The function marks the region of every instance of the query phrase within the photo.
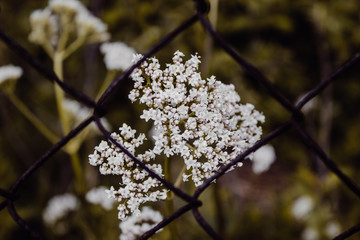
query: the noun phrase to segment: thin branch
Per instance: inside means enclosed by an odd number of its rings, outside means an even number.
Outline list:
[[[19,112],[23,114],[26,119],[32,124],[33,124],[38,131],[53,144],[54,144],[59,141],[59,137],[46,125],[33,113],[27,107],[15,94],[11,93],[7,94],[7,95],[10,100],[19,111]]]
[[[55,154],[58,151],[65,145],[82,130],[93,121],[93,117],[89,117],[89,118],[83,121],[82,123],[72,130],[63,138],[57,143],[47,152],[42,156],[33,164],[16,180],[15,184],[11,187],[10,192],[14,194],[18,189],[23,182],[27,179],[37,170],[45,163],[49,160],[51,156]]]

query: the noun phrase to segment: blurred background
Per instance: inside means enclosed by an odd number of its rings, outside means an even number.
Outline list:
[[[304,146],[295,131],[290,130],[269,143],[275,148],[276,160],[265,172],[254,173],[252,163],[248,160],[243,166],[227,174],[209,188],[201,197],[204,205],[200,210],[208,221],[224,239],[302,239],[307,240],[330,239],[360,222],[360,210],[356,196],[351,192],[331,173],[327,170],[316,156]],[[308,91],[359,50],[360,42],[360,3],[356,0],[339,1],[335,0],[256,0],[211,0],[210,20],[221,34],[239,54],[252,63],[294,104]],[[120,234],[116,208],[108,212],[97,206],[88,204],[81,195],[82,206],[79,210],[65,217],[57,227],[46,226],[41,215],[52,196],[74,191],[74,178],[69,158],[64,152],[58,152],[37,172],[25,184],[19,191],[20,198],[15,203],[18,212],[30,225],[48,239],[117,239]],[[360,176],[357,172],[360,168],[360,113],[357,107],[360,103],[359,63],[303,108],[304,118],[303,126],[325,151],[353,181],[360,184]],[[182,22],[195,13],[193,1],[153,0],[138,1],[134,0],[113,1],[90,0],[81,2],[108,25],[112,41],[122,41],[139,53],[143,53]],[[177,50],[184,52],[187,58],[197,52],[202,58],[201,72],[204,79],[214,74],[218,80],[235,85],[243,103],[249,102],[265,115],[267,121],[263,125],[264,136],[289,119],[290,115],[283,107],[270,97],[266,89],[244,72],[241,67],[206,35],[200,24],[196,23],[155,55],[163,65],[171,61],[173,53]],[[48,150],[52,145],[12,104],[5,94],[0,93],[0,188],[9,189],[15,181],[28,167]],[[23,68],[24,73],[17,83],[16,94],[34,114],[56,132],[60,133],[52,84],[36,72],[22,59],[0,42],[0,65],[14,64]],[[94,99],[107,71],[97,44],[83,46],[64,62],[64,80]],[[43,9],[47,4],[46,0],[29,1],[1,0],[0,27],[51,70],[51,60],[41,48],[28,41],[30,31],[29,16],[34,9]],[[124,122],[141,132],[147,133],[153,127],[139,118],[142,107],[131,103],[127,96],[132,87],[131,81],[126,81],[111,102],[107,119],[115,132]],[[103,137],[99,135],[87,138],[80,150],[81,165],[84,170],[87,190],[100,185],[117,185],[116,177],[100,176],[96,167],[89,166],[88,156]],[[195,222],[190,212],[176,220],[180,239],[210,239]],[[0,239],[28,239],[28,234],[15,223],[5,208],[0,214]],[[152,239],[169,239],[169,230],[165,229]],[[191,194],[195,188],[189,184],[183,184],[182,189]],[[359,233],[348,239],[360,239]],[[179,200],[176,206],[180,207],[184,203]],[[162,210],[163,206],[159,204],[158,209]]]

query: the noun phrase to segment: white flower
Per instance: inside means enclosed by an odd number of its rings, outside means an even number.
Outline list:
[[[63,106],[65,110],[70,118],[72,123],[74,123],[71,125],[75,125],[81,122],[90,116],[91,112],[89,108],[81,106],[79,102],[77,101],[65,98],[63,102]]]
[[[49,200],[48,204],[43,213],[43,219],[46,224],[51,225],[55,224],[57,221],[66,216],[69,212],[77,210],[80,206],[80,203],[78,199],[73,195],[69,193],[65,193],[67,194],[59,195],[55,196]]]
[[[52,11],[60,13],[68,13],[75,14],[79,12],[86,11],[86,9],[79,0],[49,0],[49,7]]]
[[[330,237],[331,239],[335,237],[341,233],[341,228],[339,224],[335,222],[331,222],[333,221],[329,222],[328,222],[325,228],[325,233],[329,239]]]
[[[57,49],[59,40],[62,34],[68,34],[64,39],[75,41],[79,39],[84,42],[90,43],[97,42],[102,42],[107,40],[111,37],[107,31],[107,25],[103,23],[100,19],[94,16],[84,7],[80,1],[76,0],[50,0],[47,7],[42,10],[34,10],[30,16],[30,22],[32,31],[29,36],[29,40],[44,47],[48,53],[52,53]],[[62,43],[68,47],[72,42],[68,41]]]
[[[110,199],[108,195],[106,192],[107,188],[103,186],[99,186],[101,187],[94,188],[87,192],[86,196],[85,197],[88,202],[94,204],[98,204],[102,206],[105,210],[111,210],[113,207],[114,202],[115,204],[115,200],[111,198]]]
[[[141,211],[136,215],[134,214],[123,222],[121,222],[119,226],[121,230],[121,234],[119,238],[121,240],[135,240],[143,234],[158,224],[163,218],[161,214],[157,211],[152,210],[150,207],[143,207]],[[158,230],[161,231],[162,229]]]
[[[133,55],[136,53],[134,49],[129,47],[125,44],[121,42],[114,42],[112,43],[103,43],[100,48],[101,51],[104,55],[104,61],[107,69],[110,70],[125,70],[132,65],[132,63]]]
[[[254,152],[252,169],[255,174],[259,174],[264,172],[268,170],[273,162],[275,161],[276,157],[274,148],[270,145],[264,145],[256,151]]]
[[[75,21],[77,24],[77,32],[80,37],[85,37],[89,43],[106,41],[110,39],[110,35],[107,31],[107,25],[103,23],[100,19],[94,16],[89,12],[87,12],[81,11],[76,17]]]
[[[168,190],[164,188],[159,181],[150,177],[146,171],[135,165],[131,159],[113,144],[102,141],[95,149],[94,153],[89,155],[89,163],[95,166],[99,166],[100,173],[106,175],[110,174],[114,175],[118,175],[121,177],[120,186],[117,190],[113,187],[106,191],[109,197],[119,202],[118,211],[119,209],[118,218],[122,220],[126,219],[130,214],[139,212],[139,206],[147,202],[152,202],[166,199]],[[136,139],[135,136],[136,131],[132,129],[124,123],[120,129],[120,135],[116,133],[112,133],[111,136],[133,154],[135,154],[136,148],[143,144],[146,135],[140,134]],[[159,175],[162,176],[162,168],[160,164],[150,164],[150,161],[154,159],[155,156],[152,152],[148,151],[143,154],[138,154],[137,157],[142,161],[147,164],[147,166]]]
[[[30,18],[30,23],[32,31],[29,36],[29,40],[34,43],[41,45],[46,44],[46,42],[50,40],[51,45],[56,45],[58,40],[59,35],[58,37],[59,26],[57,20],[57,18],[53,15],[52,14],[50,8],[46,8],[42,10],[36,10],[31,13]]]
[[[264,116],[254,109],[254,105],[248,104],[243,105],[239,103],[240,97],[236,92],[233,85],[227,85],[216,80],[214,76],[204,80],[198,72],[200,60],[198,56],[194,55],[187,61],[183,61],[183,53],[175,51],[172,64],[167,64],[164,70],[160,69],[159,61],[155,58],[151,58],[134,71],[131,76],[134,82],[134,88],[129,95],[130,101],[138,101],[146,106],[141,117],[147,121],[152,120],[154,124],[154,131],[158,135],[154,137],[155,145],[151,152],[157,155],[164,154],[168,157],[178,155],[182,157],[196,186],[200,185],[204,180],[216,172],[221,166],[225,165],[260,139],[262,131],[258,124],[264,121]],[[135,55],[133,62],[141,58],[141,55]]]
[[[313,208],[314,206],[313,200],[308,196],[302,196],[298,198],[297,198],[294,203],[293,203],[291,212],[294,217],[299,220],[305,219]]]
[[[15,66],[11,65],[8,65],[0,67],[0,84],[2,84],[9,80],[16,80],[21,77],[21,76],[23,72],[22,68]]]
[[[314,110],[319,104],[319,101],[317,97],[315,97],[310,100],[303,106],[301,110],[305,113],[307,114]],[[305,94],[303,95],[301,95],[296,102],[297,105],[301,100],[302,102],[303,98],[307,95]]]
[[[135,135],[136,131],[124,124],[120,129],[120,134],[112,133],[112,137],[159,175],[162,176],[162,165],[151,163],[158,155],[164,155],[170,158],[175,155],[182,157],[186,166],[186,172],[182,175],[185,182],[190,176],[197,187],[201,184],[221,167],[227,164],[238,155],[258,141],[262,133],[262,129],[258,124],[264,121],[264,116],[260,113],[250,104],[239,104],[240,96],[236,93],[234,85],[226,85],[216,80],[214,76],[204,80],[198,71],[200,61],[198,56],[194,55],[188,60],[184,62],[182,58],[184,54],[177,50],[174,55],[172,64],[167,64],[164,70],[160,69],[159,61],[155,58],[150,59],[134,70],[131,76],[134,82],[134,88],[128,96],[131,101],[138,101],[146,106],[140,118],[146,121],[152,120],[154,125],[153,134],[154,147],[143,154],[136,154],[135,150],[145,141],[145,135],[140,134],[136,139]],[[101,174],[111,174],[121,176],[120,187],[117,191],[113,186],[107,192],[110,196],[118,201],[119,219],[123,220],[132,213],[139,213],[139,206],[150,201],[157,201],[166,199],[168,190],[164,188],[159,181],[150,177],[147,172],[135,165],[131,159],[110,142],[102,141],[95,149],[94,153],[89,155],[89,161],[91,165],[98,166]],[[141,58],[140,54],[135,54],[133,59],[134,63]],[[239,168],[242,163],[236,164]]]
[[[302,239],[305,240],[318,240],[319,238],[319,233],[314,229],[309,227],[305,229],[302,234]]]
[[[77,101],[66,98],[65,98],[63,102],[63,106],[69,118],[71,125],[71,127],[75,127],[91,115],[91,109],[87,108],[88,107],[83,106]],[[101,118],[102,123],[106,129],[110,129],[111,127],[107,120],[105,118]],[[95,123],[91,123],[90,125],[92,132],[99,132],[99,131]]]
[[[15,89],[16,83],[18,78],[20,78],[23,72],[22,68],[11,65],[6,65],[8,66],[4,66],[0,67],[0,89],[1,89],[8,93],[12,93]]]
[[[16,84],[18,78],[20,78],[23,72],[22,68],[15,66],[11,65],[8,65],[0,67],[0,89],[2,90],[6,93],[10,93],[10,94],[14,92]]]

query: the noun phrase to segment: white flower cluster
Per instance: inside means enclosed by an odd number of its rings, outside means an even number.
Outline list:
[[[301,236],[303,240],[318,240],[319,238],[319,234],[317,230],[313,228],[309,227],[307,228],[303,231]]]
[[[100,48],[100,50],[104,55],[104,61],[107,69],[110,70],[125,70],[129,67],[131,66],[132,62],[133,55],[135,54],[135,50],[132,48],[121,42],[114,42],[112,43],[103,43]]]
[[[326,235],[326,239],[333,239],[338,235],[341,233],[341,228],[339,224],[335,222],[330,222],[326,224],[324,231],[322,231],[322,229],[312,227],[308,227],[303,231],[301,236],[303,240],[315,240],[324,239],[320,237]]]
[[[55,224],[57,221],[66,216],[69,212],[77,210],[80,206],[80,203],[78,199],[73,195],[69,193],[66,193],[66,194],[55,196],[49,200],[48,204],[43,213],[43,219],[46,224],[51,225]]]
[[[255,174],[259,174],[264,172],[268,170],[273,162],[274,162],[276,158],[275,151],[274,147],[270,145],[264,145],[256,151],[254,152],[252,169]]]
[[[120,202],[118,208],[119,212],[118,219],[123,220],[132,213],[136,215],[140,214],[139,206],[147,202],[153,202],[166,199],[168,190],[161,186],[161,183],[157,180],[149,176],[147,172],[134,164],[134,162],[125,154],[118,149],[114,144],[103,141],[97,146],[96,146],[93,154],[89,155],[89,163],[94,166],[99,166],[100,173],[105,175],[110,174],[121,176],[120,188],[117,190],[113,187],[106,191],[110,197]],[[135,131],[125,124],[123,126],[119,128],[121,134],[113,133],[111,136],[119,143],[135,155],[135,149],[141,145],[142,145],[146,135],[142,134],[135,138],[136,129]],[[149,162],[154,159],[155,155],[150,151],[148,151],[143,154],[138,154],[137,157],[156,173],[161,176],[164,174],[160,164],[150,164]]]
[[[307,218],[310,213],[313,209],[314,205],[314,203],[311,197],[305,195],[296,199],[293,204],[292,207],[291,211],[293,216],[297,219],[299,220],[303,220]]]
[[[45,9],[33,11],[30,16],[30,23],[32,30],[32,31],[29,36],[29,40],[34,43],[41,45],[46,45],[47,41],[50,41],[51,45],[54,46],[57,44],[59,37],[58,35],[59,27],[57,19],[52,13],[50,9],[49,8],[45,8]]]
[[[196,186],[200,185],[204,180],[212,175],[222,166],[228,163],[238,155],[258,141],[262,133],[262,129],[257,125],[265,120],[263,115],[254,109],[252,104],[240,104],[240,97],[236,92],[233,85],[228,85],[216,80],[214,76],[203,81],[198,70],[200,59],[196,54],[183,63],[184,54],[177,50],[174,55],[172,64],[167,64],[165,70],[161,70],[157,58],[152,58],[144,63],[130,75],[134,82],[134,89],[128,94],[131,101],[138,101],[147,107],[141,116],[145,121],[153,120],[157,135],[153,137],[155,141],[155,145],[151,152],[155,155],[165,154],[168,158],[176,154],[182,157],[190,174],[182,176],[185,182],[190,175]],[[140,59],[142,55],[136,55],[134,61]]]
[[[22,73],[23,73],[22,68],[15,66],[11,65],[8,65],[0,67],[0,84],[2,84],[8,81],[9,80],[15,80],[21,77]]]
[[[65,32],[76,35],[77,38],[86,38],[86,42],[102,42],[107,40],[111,37],[107,31],[107,25],[102,22],[101,20],[94,16],[84,7],[80,1],[76,0],[50,0],[47,8],[40,10],[35,10],[30,16],[30,22],[32,30],[29,36],[29,40],[40,45],[46,45],[49,40],[53,48],[56,48],[60,38],[60,34]]]
[[[126,220],[122,222],[119,226],[122,232],[119,239],[122,240],[135,240],[143,234],[158,224],[163,218],[161,214],[157,211],[152,210],[150,207],[143,207],[139,216],[133,215]]]
[[[77,16],[75,20],[75,21],[77,25],[77,32],[80,37],[86,37],[88,41],[92,43],[95,42],[101,42],[106,41],[110,39],[110,35],[107,31],[107,25],[102,22],[99,18],[93,16],[90,12],[86,11],[87,12],[80,12]]]
[[[264,116],[253,108],[252,104],[240,104],[240,97],[235,91],[234,86],[221,83],[213,76],[205,80],[201,79],[198,69],[200,60],[197,55],[193,56],[187,61],[183,63],[183,53],[177,51],[174,55],[172,64],[167,64],[166,70],[161,70],[158,60],[154,58],[144,62],[139,68],[135,69],[131,76],[134,82],[134,89],[130,92],[129,97],[132,102],[137,101],[147,106],[140,118],[154,121],[154,147],[143,154],[135,154],[135,149],[141,145],[145,139],[144,133],[135,138],[136,131],[125,124],[120,128],[120,134],[112,133],[112,137],[155,172],[161,176],[163,175],[161,165],[152,162],[159,155],[166,155],[170,161],[172,156],[177,155],[183,158],[188,172],[183,174],[184,182],[190,176],[197,187],[206,179],[241,153],[258,141],[262,133],[259,123],[264,122]],[[94,153],[89,155],[89,161],[91,165],[98,166],[101,174],[113,174],[121,177],[120,187],[117,191],[113,186],[106,192],[119,202],[119,219],[123,220],[132,213],[136,215],[140,214],[139,206],[147,202],[166,199],[168,190],[163,187],[159,181],[150,177],[147,172],[136,166],[132,160],[112,143],[102,141],[95,149]],[[104,45],[102,52],[111,51],[112,45]],[[136,54],[133,60],[135,62],[143,56]],[[240,162],[237,166],[241,166]]]
[[[331,221],[327,223],[325,229],[325,233],[327,236],[328,237],[332,239],[334,238],[341,233],[341,227],[337,222]]]
[[[68,14],[75,14],[80,11],[86,11],[86,9],[82,4],[82,3],[77,0],[49,0],[49,7],[55,11],[56,12],[64,12]]]
[[[88,202],[94,204],[98,204],[102,206],[105,210],[111,210],[115,201],[112,197],[111,199],[106,192],[107,188],[103,186],[99,186],[101,187],[94,188],[87,192],[86,196],[85,197]]]

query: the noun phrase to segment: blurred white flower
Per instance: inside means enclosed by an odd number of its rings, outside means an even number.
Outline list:
[[[107,31],[107,25],[103,23],[100,19],[94,16],[89,12],[80,12],[76,17],[75,21],[77,24],[77,32],[79,37],[85,37],[89,43],[98,42],[102,42],[106,41],[110,39],[110,35]]]
[[[264,172],[268,170],[273,162],[275,161],[276,157],[275,150],[273,146],[269,145],[265,145],[261,147],[256,151],[254,153],[252,167],[252,169],[255,174],[259,174]]]
[[[88,10],[83,6],[81,2],[77,0],[49,0],[49,4],[48,5],[51,10],[58,13],[64,13],[75,14],[79,12],[86,11]]]
[[[22,68],[15,66],[11,65],[7,65],[5,66],[1,66],[0,69],[0,84],[2,84],[9,80],[16,80],[21,77],[21,76],[23,72]]]
[[[107,188],[103,186],[99,186],[101,187],[94,188],[87,192],[86,196],[85,197],[88,202],[94,204],[98,204],[102,206],[105,210],[111,210],[115,201],[112,197],[111,199],[106,192]]]
[[[341,233],[341,228],[339,224],[335,222],[331,221],[332,222],[328,222],[325,228],[325,233],[327,236],[327,237],[331,238],[331,239],[335,237]]]
[[[91,112],[89,108],[79,105],[81,104],[77,101],[65,98],[63,102],[63,106],[68,115],[73,126],[74,126],[81,122],[91,115]]]
[[[57,221],[66,216],[69,212],[77,210],[80,206],[80,202],[79,201],[73,194],[67,193],[66,194],[60,195],[55,196],[49,200],[47,206],[43,212],[43,219],[46,224],[51,225],[55,224]]]
[[[150,207],[145,206],[138,215],[133,215],[121,223],[120,224],[119,226],[121,230],[121,234],[119,238],[121,240],[135,240],[143,234],[158,224],[163,218],[161,214],[157,211],[152,210]],[[161,231],[162,229],[158,230]]]
[[[296,219],[301,220],[305,219],[313,208],[314,206],[313,199],[308,196],[302,196],[298,198],[294,201],[294,202],[291,210],[292,214]]]
[[[80,43],[90,43],[108,41],[111,35],[107,31],[107,25],[103,23],[100,19],[91,14],[91,13],[79,0],[50,0],[47,7],[41,10],[36,10],[31,13],[30,18],[31,32],[29,36],[29,40],[44,47],[50,56],[55,50],[57,50],[60,39],[65,40],[61,43],[61,47],[68,47],[77,40],[81,40]],[[61,38],[62,34],[66,34],[66,36]],[[81,45],[77,41],[75,45]]]
[[[70,122],[72,128],[75,127],[91,115],[91,109],[81,105],[78,101],[73,100],[66,98],[65,98],[63,102],[63,106],[69,118]],[[107,120],[105,118],[101,118],[101,122],[104,126],[107,129],[111,129],[111,127]],[[95,123],[92,123],[89,125],[92,132],[100,133]]]
[[[317,231],[314,229],[309,227],[305,229],[302,233],[302,239],[305,240],[317,240],[319,239],[319,235]]]
[[[110,70],[125,70],[132,65],[132,63],[133,55],[136,53],[134,49],[121,42],[114,42],[112,43],[103,43],[100,48],[100,50],[104,55],[104,61],[107,69]]]
[[[308,113],[309,113],[315,109],[318,105],[319,104],[318,97],[315,97],[310,100],[302,107],[301,111],[307,114]],[[307,95],[305,94],[303,95],[301,95],[296,102],[297,105],[301,100],[302,102],[303,98]]]
[[[36,10],[31,13],[30,18],[30,23],[32,31],[29,36],[29,40],[34,43],[41,45],[46,45],[46,42],[50,40],[50,44],[52,45],[56,45],[59,37],[58,35],[59,27],[57,20],[57,18],[53,15],[52,14],[50,8],[46,8],[42,10]]]

